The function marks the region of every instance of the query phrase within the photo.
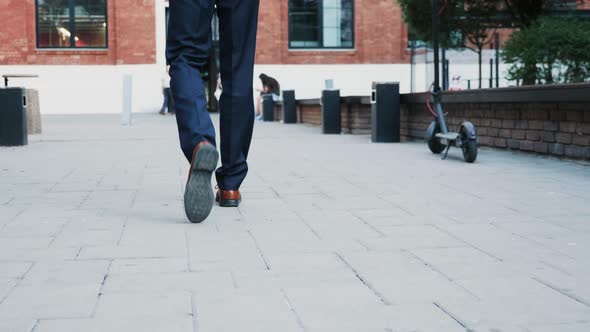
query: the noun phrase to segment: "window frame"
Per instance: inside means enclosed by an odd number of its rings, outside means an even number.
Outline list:
[[[68,3],[70,12],[69,25],[71,34],[70,37],[70,46],[68,47],[40,46],[39,29],[39,0],[35,0],[35,18],[36,48],[42,50],[58,50],[65,51],[88,50],[109,50],[109,23],[108,10],[109,0],[105,0],[105,21],[107,25],[105,31],[105,46],[94,46],[76,47],[75,44],[76,31],[75,18],[75,0],[68,0]]]
[[[356,45],[355,40],[355,36],[356,28],[355,23],[356,1],[352,0],[352,19],[351,17],[352,25],[352,46],[343,46],[337,47],[327,46],[323,46],[324,41],[323,38],[323,28],[324,24],[323,19],[324,4],[322,0],[319,0],[319,21],[320,25],[317,26],[318,33],[319,37],[320,46],[315,47],[301,46],[292,46],[292,31],[291,27],[293,23],[291,19],[291,9],[290,0],[288,3],[288,50],[301,51],[309,50],[314,51],[320,51],[327,50],[325,51],[335,50],[340,51],[355,50]]]

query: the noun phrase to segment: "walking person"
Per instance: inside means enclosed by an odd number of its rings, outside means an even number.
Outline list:
[[[258,15],[259,0],[171,0],[170,5],[170,15],[166,54],[170,67],[171,87],[174,100],[181,147],[185,156],[190,163],[189,175],[184,194],[184,202],[186,215],[191,222],[198,223],[206,219],[212,208],[214,196],[211,186],[211,176],[214,170],[219,189],[216,198],[220,205],[226,207],[237,207],[241,200],[239,189],[248,171],[247,159],[254,124],[253,73]],[[211,39],[211,21],[215,6],[219,20],[220,48],[220,72],[223,89],[220,99],[220,136],[221,167],[216,170],[219,155],[216,148],[216,140],[214,127],[206,108],[207,103],[201,73],[207,63]]]
[[[166,74],[164,78],[162,79],[162,83],[163,93],[164,99],[162,107],[159,113],[164,116],[167,112],[171,114],[175,113],[174,105],[174,101],[170,87],[170,78],[168,73],[169,67],[167,66]]]

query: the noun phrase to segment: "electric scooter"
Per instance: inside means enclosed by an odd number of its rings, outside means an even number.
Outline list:
[[[448,129],[442,107],[442,96],[439,81],[439,16],[445,8],[439,8],[438,3],[439,0],[431,0],[432,6],[432,29],[434,60],[434,81],[431,87],[430,96],[433,100],[434,110],[430,104],[430,100],[426,100],[429,111],[434,115],[434,120],[426,130],[425,139],[431,152],[437,154],[444,152],[443,161],[447,157],[449,150],[453,145],[462,149],[464,160],[469,163],[473,163],[476,160],[478,151],[478,141],[475,127],[470,121],[463,121],[459,127],[457,132],[450,132]]]

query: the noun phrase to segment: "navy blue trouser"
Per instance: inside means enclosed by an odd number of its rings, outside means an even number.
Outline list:
[[[171,0],[166,53],[167,61],[170,66],[171,87],[175,104],[181,148],[187,159],[191,161],[194,147],[202,141],[208,141],[216,146],[214,127],[206,107],[206,96],[200,73],[207,63],[211,40],[211,22],[215,4],[219,20],[220,50],[220,71],[223,90],[220,99],[220,145],[222,166],[216,170],[216,177],[219,188],[226,190],[237,190],[248,172],[247,157],[251,141],[254,121],[253,80],[253,69],[255,53],[259,0]]]

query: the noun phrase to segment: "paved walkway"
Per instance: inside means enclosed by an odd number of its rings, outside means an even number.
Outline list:
[[[0,331],[5,332],[255,331],[287,332],[292,331],[435,331],[590,331],[590,168],[583,164],[482,148],[477,164],[462,163],[457,149],[443,162],[420,143],[370,144],[367,136],[322,136],[316,127],[257,122],[251,157],[251,172],[243,188],[244,202],[239,209],[215,208],[206,223],[192,226],[183,218],[182,190],[188,167],[177,147],[174,117],[136,116],[134,127],[120,127],[120,116],[45,117],[43,134],[23,148],[0,149]]]

